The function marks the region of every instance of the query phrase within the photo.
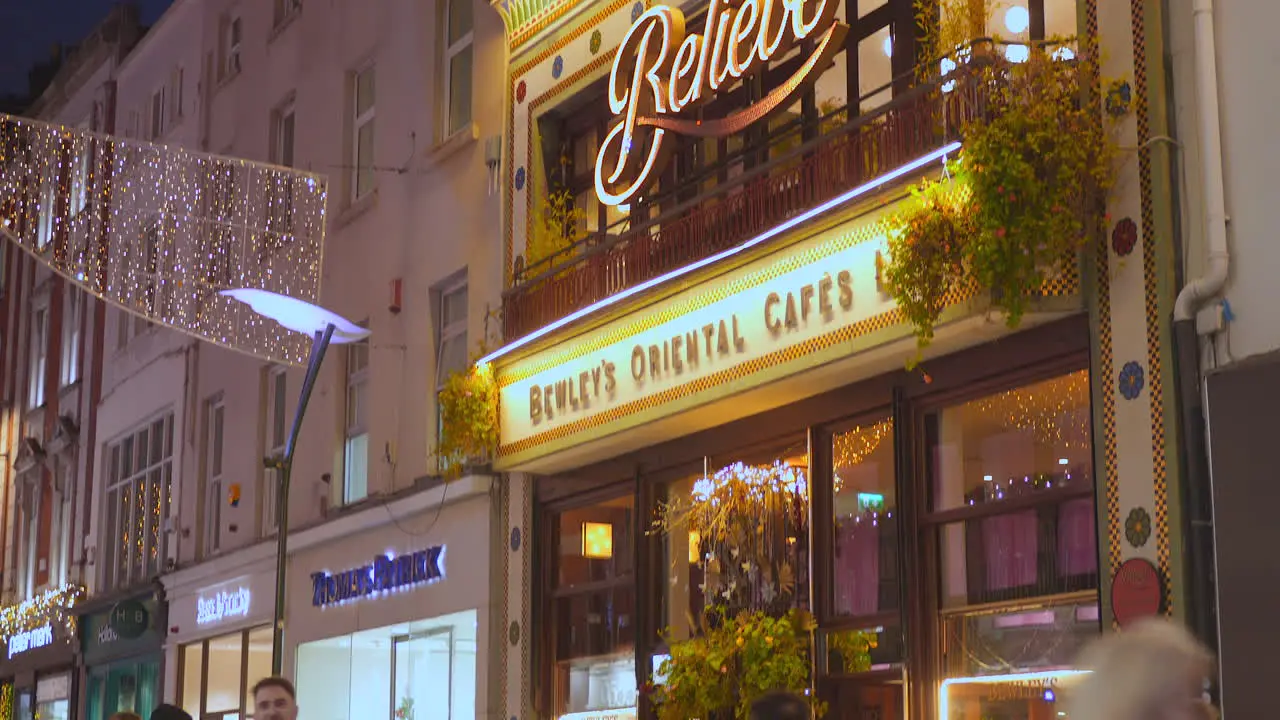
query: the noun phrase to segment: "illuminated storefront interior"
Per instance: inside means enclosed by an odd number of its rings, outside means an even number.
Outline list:
[[[392,717],[419,720],[459,720],[476,717],[477,647],[478,611],[471,610],[368,630],[298,645],[296,665],[297,689],[303,708],[330,708],[337,717]]]
[[[831,416],[779,436],[786,408],[588,468],[538,481],[549,534],[544,550],[546,622],[539,651],[555,659],[543,674],[546,708],[553,715],[629,715],[643,706],[635,672],[638,662],[653,676],[667,654],[666,637],[677,641],[698,632],[701,619],[712,607],[804,608],[819,618],[818,690],[831,704],[831,717],[905,718],[906,707],[950,702],[952,717],[1041,717],[1007,710],[1010,702],[1057,708],[1050,700],[1007,697],[1005,676],[1069,674],[1080,646],[1100,632],[1089,378],[1081,352],[1037,366],[1016,366],[1023,342],[1005,342],[1006,359],[980,380],[947,387],[939,379],[928,385],[908,375],[853,386],[812,403]],[[688,527],[660,529],[653,522],[667,509],[708,500],[735,484],[770,488],[789,499],[783,511],[749,518],[750,525],[763,522],[774,542],[748,550],[710,543]],[[640,477],[594,488],[586,497],[574,495],[570,479],[628,465],[641,468]],[[963,376],[995,351],[987,346],[933,364],[932,374]],[[1036,332],[1073,335],[1080,323]],[[716,452],[682,459],[679,453],[699,446]]]
[[[184,645],[180,649],[179,684],[179,704],[194,718],[237,720],[252,715],[253,706],[251,688],[256,681],[271,674],[272,631],[269,626],[231,633]]]

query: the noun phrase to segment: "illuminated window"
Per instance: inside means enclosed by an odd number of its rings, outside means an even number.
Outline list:
[[[965,677],[989,673],[993,667],[1006,672],[1042,672],[1069,668],[1081,646],[1099,632],[1098,560],[1089,374],[1083,370],[988,395],[932,413],[925,418],[931,507],[924,520],[936,530],[944,655],[942,661],[945,677]],[[995,711],[985,704],[982,715]]]
[[[109,446],[106,455],[109,459],[106,469],[105,518],[102,537],[103,559],[101,570],[105,591],[146,582],[164,570],[168,535],[165,526],[170,514],[173,477],[172,459],[173,453],[174,417],[171,412],[139,427]]]
[[[555,714],[636,707],[637,697],[635,674],[635,576],[633,567],[635,518],[633,497],[628,495],[587,507],[563,511],[558,518],[559,539],[554,548]]]

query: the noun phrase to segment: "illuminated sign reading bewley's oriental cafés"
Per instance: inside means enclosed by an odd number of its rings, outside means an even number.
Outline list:
[[[760,311],[755,318],[742,318],[735,312],[719,317],[709,317],[703,322],[693,321],[682,324],[674,332],[647,343],[633,343],[629,356],[630,379],[639,387],[647,381],[660,381],[694,374],[746,352],[748,343],[743,328],[744,320],[774,339],[798,330],[811,321],[829,321],[853,308],[853,274],[844,268],[833,273],[825,272],[815,280],[791,290],[776,290],[763,293]],[[577,412],[597,409],[614,398],[617,385],[617,363],[603,357],[591,367],[544,384],[531,384],[528,389],[528,417],[533,425]]]
[[[667,5],[650,8],[636,19],[618,49],[609,79],[608,94],[610,108],[619,120],[602,141],[595,166],[595,185],[600,200],[607,205],[629,204],[661,173],[671,151],[666,132],[699,137],[717,137],[736,133],[784,108],[800,89],[814,82],[830,66],[849,28],[835,19],[837,0],[710,0],[703,33],[686,34],[684,13]],[[812,41],[813,50],[795,73],[754,104],[721,118],[689,119],[678,115],[710,99],[713,94],[763,69],[771,59],[783,57],[797,42]]]

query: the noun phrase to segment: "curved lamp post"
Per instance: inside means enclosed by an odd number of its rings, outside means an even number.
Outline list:
[[[288,511],[291,469],[299,430],[327,348],[332,343],[353,343],[367,338],[371,332],[328,310],[301,300],[259,289],[238,288],[220,291],[220,294],[247,304],[258,315],[271,319],[287,329],[310,335],[313,341],[297,407],[282,455],[264,458],[264,466],[278,471],[279,485],[277,492],[277,562],[272,654],[272,673],[279,676],[282,671],[288,528]]]

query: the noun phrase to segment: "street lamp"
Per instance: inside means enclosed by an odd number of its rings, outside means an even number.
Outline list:
[[[368,337],[371,332],[328,310],[301,300],[259,289],[237,288],[220,291],[223,295],[247,304],[257,315],[274,320],[284,328],[309,335],[313,341],[297,407],[283,452],[280,456],[264,458],[264,465],[278,471],[279,483],[277,494],[277,562],[272,654],[272,675],[280,675],[282,671],[284,614],[286,594],[286,575],[289,495],[291,470],[299,429],[329,343],[354,343]]]

